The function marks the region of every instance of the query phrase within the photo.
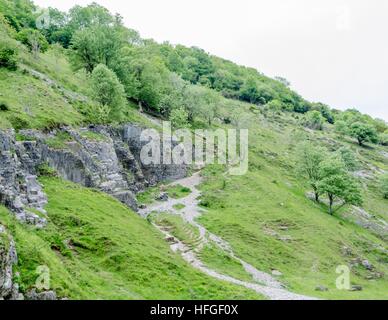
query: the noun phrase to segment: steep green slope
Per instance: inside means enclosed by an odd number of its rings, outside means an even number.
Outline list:
[[[204,173],[206,181],[202,187],[203,195],[202,202],[208,210],[199,220],[205,227],[230,243],[237,255],[262,271],[277,270],[284,274],[280,279],[293,291],[310,295],[333,299],[387,299],[388,280],[384,274],[388,272],[386,242],[367,230],[341,217],[351,209],[348,205],[334,216],[328,215],[326,204],[319,205],[308,199],[304,193],[310,189],[295,172],[294,151],[295,144],[302,140],[310,139],[324,145],[330,146],[333,142],[351,146],[359,156],[363,169],[367,170],[373,161],[370,157],[374,155],[374,163],[387,170],[387,159],[379,155],[381,151],[378,147],[371,149],[360,148],[355,143],[336,137],[329,132],[321,133],[306,131],[295,126],[295,119],[284,116],[264,119],[251,113],[253,123],[250,127],[250,167],[247,175],[234,177],[224,175],[224,169],[219,166],[212,166],[205,169]],[[365,186],[363,190],[364,208],[369,214],[388,220],[387,202],[378,192],[372,192]],[[341,265],[352,266],[350,279],[352,285],[361,285],[364,291],[358,292],[341,291],[336,288],[336,268]],[[360,262],[367,259],[375,268],[369,272]],[[329,288],[328,292],[315,292],[317,285]],[[365,184],[376,184],[375,179]]]
[[[73,299],[261,299],[252,291],[214,280],[189,267],[179,256],[171,251],[160,233],[150,224],[112,198],[93,190],[89,190],[55,178],[42,178],[50,202],[47,207],[49,223],[45,229],[37,230],[15,222],[4,208],[0,208],[0,222],[10,230],[17,244],[19,262],[16,268],[20,275],[16,280],[24,291],[33,287],[38,276],[36,269],[41,265],[50,267],[51,288],[56,290],[60,297],[67,297]]]

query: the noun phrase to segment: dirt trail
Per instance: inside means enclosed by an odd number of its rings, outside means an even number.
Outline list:
[[[228,243],[219,237],[210,232],[195,220],[205,212],[199,205],[199,198],[201,194],[197,187],[201,183],[202,179],[199,172],[192,176],[172,183],[171,185],[175,185],[179,184],[192,190],[191,194],[184,198],[180,199],[170,199],[165,202],[159,202],[138,212],[144,217],[153,212],[162,213],[168,213],[180,215],[186,222],[199,230],[199,240],[195,248],[191,248],[178,239],[172,236],[166,228],[153,224],[169,239],[174,239],[171,245],[171,249],[175,252],[179,252],[184,259],[195,268],[214,278],[251,289],[271,300],[314,300],[315,298],[305,296],[293,293],[285,289],[281,283],[270,274],[260,271],[248,263],[237,257]],[[252,282],[243,281],[218,272],[209,268],[202,263],[197,254],[210,240],[213,243],[229,255],[239,261],[247,272],[252,276]],[[178,204],[182,204],[186,207],[178,211],[173,207]]]

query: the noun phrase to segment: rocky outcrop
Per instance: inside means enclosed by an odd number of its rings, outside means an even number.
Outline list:
[[[17,262],[17,255],[14,241],[11,236],[7,233],[6,229],[0,223],[0,299],[10,299],[14,300],[20,298],[20,296],[17,284],[13,283],[13,267]]]
[[[351,209],[342,214],[343,218],[347,219],[364,228],[369,230],[383,239],[388,241],[388,224],[384,220],[372,215],[361,208],[354,206]]]
[[[47,198],[43,192],[41,187],[37,180],[34,170],[28,170],[29,163],[29,158],[26,151],[22,145],[16,142],[12,131],[4,132],[0,132],[0,203],[9,208],[15,215],[18,220],[41,227],[46,224],[45,213],[44,207],[47,202]]]
[[[40,166],[47,165],[55,169],[62,178],[84,186],[98,189],[117,198],[132,209],[137,210],[137,206],[135,194],[161,181],[181,179],[187,175],[187,167],[183,165],[144,165],[140,158],[140,152],[145,143],[140,140],[143,128],[132,125],[119,126],[121,127],[93,126],[78,129],[64,128],[45,133],[35,130],[22,130],[19,134],[25,141],[16,141],[14,130],[0,131],[0,203],[9,208],[19,220],[41,227],[46,224],[44,206],[48,201],[37,180],[37,176]],[[62,144],[53,146],[50,142],[59,136],[66,137]]]

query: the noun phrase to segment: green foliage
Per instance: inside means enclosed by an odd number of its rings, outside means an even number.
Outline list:
[[[49,48],[49,44],[44,36],[40,31],[32,29],[22,29],[18,34],[16,38],[19,41],[28,47],[30,51],[36,55],[41,52],[44,53]]]
[[[4,16],[6,20],[12,28],[13,27],[16,31],[20,31],[23,28],[34,28],[35,26],[36,15],[34,13],[36,9],[35,5],[29,0],[15,0],[17,1],[9,0],[0,0],[0,11]]]
[[[318,190],[321,194],[326,193],[329,199],[329,210],[330,214],[334,213],[333,207],[336,199],[343,201],[342,205],[346,204],[361,205],[362,201],[361,190],[354,178],[347,172],[344,162],[338,157],[333,157],[333,156],[323,160],[319,167],[319,175]]]
[[[12,42],[6,39],[1,37],[1,34],[0,37],[0,68],[5,68],[9,70],[14,71],[17,69],[18,55],[18,50],[15,44]]]
[[[328,151],[324,148],[313,144],[309,142],[305,142],[307,143],[302,143],[297,146],[297,161],[296,165],[298,173],[307,178],[310,185],[313,189],[316,201],[319,201],[320,192],[319,188],[319,184],[321,177],[320,167],[322,163],[328,156]]]
[[[381,145],[386,146],[388,146],[388,130],[383,133],[379,135],[379,140]]]
[[[379,177],[379,185],[381,192],[386,200],[387,198],[388,200],[388,174],[384,174]]]
[[[77,70],[83,68],[90,74],[98,64],[104,64],[109,67],[111,67],[120,51],[123,41],[119,29],[115,26],[106,26],[96,25],[76,31],[73,37],[71,46],[73,54],[71,56],[73,64]]]
[[[56,149],[62,149],[66,148],[68,142],[72,141],[73,140],[69,133],[65,131],[58,131],[55,135],[47,139],[46,139],[45,143],[51,148]]]
[[[314,110],[319,111],[328,123],[333,124],[335,121],[334,116],[329,107],[328,106],[321,103],[316,103],[312,104],[312,110]]]
[[[58,172],[57,174],[56,170],[49,166],[50,165],[46,163],[41,165],[38,168],[38,175],[41,177],[56,177],[58,176]]]
[[[10,108],[7,103],[6,103],[2,101],[0,101],[0,111],[9,111],[10,109]]]
[[[315,130],[323,130],[323,127],[325,120],[324,118],[319,111],[314,111],[316,110],[307,112],[303,121],[304,125],[309,128]]]
[[[357,139],[360,146],[361,146],[366,142],[371,142],[376,143],[378,140],[378,138],[376,130],[372,125],[365,123],[359,122],[355,122],[350,126],[349,133],[351,136]]]
[[[170,115],[169,119],[171,122],[174,128],[187,128],[189,125],[188,118],[188,114],[186,110],[184,108],[180,107],[180,108],[173,109],[170,113]]]
[[[339,120],[335,122],[335,130],[338,134],[342,135],[346,135],[348,132],[348,126],[346,122],[342,120]]]
[[[107,106],[110,108],[109,115],[110,120],[120,120],[125,104],[125,94],[123,85],[119,81],[115,73],[103,64],[99,64],[93,71],[91,77],[91,85],[93,93],[92,94],[95,100],[102,106]]]
[[[338,150],[338,153],[344,163],[347,170],[350,171],[354,171],[358,169],[360,165],[355,156],[354,152],[348,147],[343,147]]]

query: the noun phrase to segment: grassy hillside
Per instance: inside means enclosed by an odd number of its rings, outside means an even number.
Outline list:
[[[88,190],[56,178],[42,178],[49,201],[47,208],[49,219],[47,228],[38,230],[17,223],[4,208],[0,208],[0,222],[11,231],[17,244],[19,262],[15,271],[19,272],[20,277],[16,279],[23,291],[33,287],[38,276],[36,268],[43,265],[50,268],[51,286],[62,297],[74,299],[262,299],[249,290],[214,280],[191,268],[176,254],[172,253],[162,235],[151,225],[114,199],[93,190]]]
[[[91,80],[94,76],[79,66],[86,61],[74,61],[74,55],[83,51],[71,46],[71,37],[83,32],[74,17],[68,16],[69,25],[41,31],[50,44],[45,52],[32,52],[17,39],[20,33],[34,27],[35,16],[29,1],[0,0],[0,48],[16,48],[15,68],[0,66],[0,129],[15,129],[32,128],[48,130],[64,125],[75,127],[99,123],[130,122],[153,128],[160,119],[170,119],[176,127],[201,128],[250,128],[249,173],[240,177],[226,176],[223,166],[208,166],[203,171],[204,178],[202,204],[207,211],[199,220],[207,229],[230,243],[236,255],[264,272],[276,270],[284,274],[279,278],[293,292],[333,299],[387,299],[388,279],[387,236],[358,226],[349,214],[353,208],[348,204],[332,216],[328,214],[325,199],[319,205],[306,197],[311,188],[296,170],[296,145],[306,140],[334,152],[346,145],[356,157],[358,168],[352,173],[360,184],[363,201],[362,209],[376,220],[388,221],[388,200],[383,197],[376,178],[388,170],[387,123],[352,110],[341,112],[320,104],[308,102],[290,89],[285,79],[270,79],[259,72],[210,55],[198,48],[189,48],[141,39],[137,33],[121,25],[112,27],[112,15],[97,5],[77,9],[80,16],[96,9],[107,22],[96,26],[94,22],[85,20],[89,31],[99,27],[109,41],[111,36],[127,37],[108,64],[119,87],[122,82],[125,95],[119,120],[108,117],[102,120],[97,117],[105,105],[100,101]],[[47,207],[49,222],[47,229],[37,230],[16,222],[5,208],[0,207],[0,223],[5,224],[15,237],[19,257],[17,281],[23,291],[32,287],[37,279],[36,268],[42,264],[50,267],[52,286],[60,296],[77,299],[262,299],[251,291],[214,280],[191,268],[179,255],[172,252],[161,234],[149,223],[110,197],[55,178],[41,177],[50,202]],[[207,246],[199,253],[203,262],[214,269],[242,280],[252,280],[240,263],[215,247]],[[163,215],[155,218],[172,228],[172,233],[189,246],[198,242],[198,232],[178,217]],[[359,292],[341,291],[335,288],[336,267],[340,265],[352,266],[351,282],[364,288]],[[362,123],[373,132],[362,147],[348,129],[356,123]],[[151,204],[162,189],[153,188],[137,196],[140,203]],[[178,186],[164,190],[173,198],[186,197],[189,191]],[[148,112],[159,117],[156,121],[138,111],[139,104]],[[314,291],[317,286],[327,286],[328,292]],[[370,270],[361,265],[366,260],[375,267]],[[55,139],[48,143],[53,147],[64,142]],[[85,33],[83,44],[95,33]],[[98,41],[98,45],[106,45],[105,41]]]
[[[216,166],[209,167],[203,172],[207,180],[202,187],[204,195],[202,201],[208,211],[200,218],[200,222],[211,231],[229,242],[239,256],[261,270],[269,272],[274,269],[283,273],[282,280],[293,290],[297,292],[326,298],[355,299],[386,298],[388,282],[386,277],[369,279],[372,273],[361,266],[353,267],[351,275],[351,284],[364,286],[362,293],[336,290],[335,281],[338,276],[335,271],[338,265],[350,265],[356,259],[367,260],[375,266],[374,272],[387,273],[387,268],[386,242],[377,236],[351,222],[342,218],[343,214],[352,209],[348,206],[342,209],[333,216],[328,215],[326,204],[319,205],[308,199],[305,194],[309,189],[295,172],[295,144],[302,140],[309,139],[328,146],[333,142],[352,147],[367,171],[371,163],[385,170],[388,170],[388,159],[381,156],[382,149],[376,147],[367,149],[358,147],[355,142],[342,139],[328,133],[318,133],[295,127],[295,119],[282,116],[263,118],[252,113],[254,126],[250,126],[250,166],[249,173],[240,177],[225,176],[223,167]],[[376,180],[372,179],[363,187],[364,208],[368,213],[388,221],[388,203],[377,190],[373,192],[369,189],[376,185]],[[315,288],[320,285],[330,288],[328,292],[315,292]]]

